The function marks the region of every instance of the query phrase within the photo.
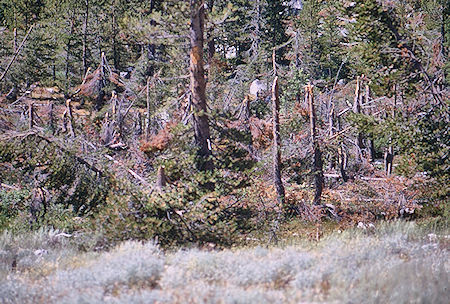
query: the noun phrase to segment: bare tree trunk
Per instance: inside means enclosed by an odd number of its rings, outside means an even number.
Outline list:
[[[13,52],[15,53],[17,50],[17,28],[14,28],[13,31]]]
[[[71,17],[70,24],[70,40],[69,38],[66,44],[67,51],[66,52],[65,72],[65,78],[66,82],[65,85],[65,89],[68,90],[70,86],[69,79],[69,75],[70,65],[69,65],[71,50],[71,46],[72,36],[74,32],[74,25],[75,11]]]
[[[374,135],[372,134],[369,139],[369,143],[370,159],[371,162],[374,162],[376,157],[376,151],[374,143]],[[370,88],[368,84],[366,84],[365,87],[365,102],[366,104],[369,103],[370,99]],[[369,112],[372,113],[372,111]]]
[[[66,107],[67,107],[66,111],[67,111],[68,122],[69,130],[69,134],[72,136],[70,137],[75,137],[74,129],[73,124],[73,118],[71,105],[71,101],[69,98],[66,102]]]
[[[309,84],[305,87],[305,97],[309,107],[310,117],[310,124],[311,140],[312,148],[314,155],[313,169],[315,189],[315,194],[313,203],[316,205],[319,205],[321,201],[321,196],[323,189],[324,184],[323,167],[322,154],[319,145],[317,137],[316,124],[316,116],[314,104],[313,86]]]
[[[385,158],[385,169],[386,173],[388,176],[392,174],[393,165],[394,153],[394,149],[392,143],[392,136],[390,136],[388,149],[386,150],[384,160]],[[397,84],[394,84],[393,88],[394,92],[394,104],[392,108],[392,114],[391,112],[392,119],[395,119],[395,115],[396,115],[395,111],[397,104]]]
[[[147,79],[146,88],[146,96],[147,122],[145,129],[145,136],[146,140],[149,140],[151,124],[150,118],[151,120],[151,115],[150,110],[151,112],[150,105],[150,95],[149,97],[150,91],[150,75]]]
[[[104,104],[104,100],[105,94],[104,87],[106,86],[105,75],[105,67],[106,61],[104,53],[101,53],[101,61],[99,69],[100,69],[100,79],[98,82],[97,88],[96,109],[98,111],[100,111]]]
[[[362,86],[362,80],[364,76],[363,74],[360,78],[358,75],[356,85],[354,101],[353,108],[353,112],[359,114],[361,114],[361,110],[362,100],[363,96],[361,88]],[[363,159],[363,154],[364,148],[363,137],[362,133],[358,132],[357,137],[357,145],[360,158],[361,162]]]
[[[142,133],[143,126],[142,125],[142,117],[141,112],[137,112],[135,115],[134,132],[134,134],[136,137],[141,135]]]
[[[276,76],[273,83],[272,90],[272,105],[273,127],[273,166],[274,182],[277,193],[277,200],[279,204],[283,206],[285,203],[285,191],[282,180],[281,175],[281,147],[279,119],[279,111],[280,107],[279,100],[279,95],[278,76]]]
[[[339,141],[338,152],[339,166],[341,177],[344,182],[347,182],[349,178],[348,177],[345,170],[346,170],[347,164],[347,156],[345,152],[345,147],[342,138],[340,138]],[[337,116],[337,124],[338,132],[342,131],[341,125],[341,121],[340,116]]]
[[[328,133],[330,138],[334,136],[335,132],[335,108],[333,99],[331,97],[330,102],[330,110],[328,120],[328,129],[329,127]],[[329,169],[335,169],[336,165],[336,156],[333,152],[330,156]]]
[[[52,134],[54,134],[55,130],[54,119],[54,105],[55,104],[51,103],[49,105],[49,127]]]
[[[2,75],[0,77],[0,81],[2,81],[6,75],[8,71],[16,59],[20,52],[24,44],[32,30],[34,26],[33,24],[29,29],[22,41],[21,43],[14,54],[14,55],[8,64]]]
[[[88,67],[87,66],[87,37],[89,14],[89,0],[85,0],[85,12],[83,26],[83,33],[82,52],[82,61],[83,71],[82,76],[86,73]]]
[[[116,1],[114,0],[112,4],[112,37],[113,53],[113,57],[114,67],[117,71],[119,68],[119,54],[117,48],[117,28],[116,19],[117,19],[116,12]]]
[[[29,104],[29,108],[28,106],[29,110],[28,112],[29,116],[29,129],[32,129],[34,126],[34,106],[32,102],[30,103]]]
[[[192,100],[194,109],[193,124],[196,144],[198,148],[198,158],[197,167],[201,170],[211,170],[214,164],[210,158],[211,154],[210,145],[210,135],[209,122],[207,114],[206,91],[206,84],[204,74],[203,56],[204,34],[204,25],[205,15],[203,1],[197,0],[190,0],[191,12],[190,41],[191,50],[190,55],[190,76]]]
[[[391,144],[390,144],[387,150],[386,150],[384,158],[385,162],[385,171],[387,176],[391,175],[392,174],[393,160],[394,157],[393,152],[393,148]]]

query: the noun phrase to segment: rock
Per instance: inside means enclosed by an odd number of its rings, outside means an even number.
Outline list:
[[[256,97],[260,94],[267,90],[267,84],[262,81],[258,79],[256,79],[251,83],[250,90],[250,95],[252,95]]]

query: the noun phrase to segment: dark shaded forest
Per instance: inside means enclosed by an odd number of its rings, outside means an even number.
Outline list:
[[[50,227],[71,233],[97,234],[96,248],[104,249],[126,240],[155,240],[164,247],[192,244],[219,248],[249,244],[272,243],[300,234],[302,238],[319,241],[325,234],[354,227],[368,228],[380,221],[399,219],[425,220],[433,218],[447,226],[449,190],[449,88],[450,2],[442,0],[280,1],[255,0],[163,1],[83,0],[0,0],[0,231],[24,232]]]

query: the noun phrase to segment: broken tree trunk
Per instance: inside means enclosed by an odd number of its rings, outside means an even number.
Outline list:
[[[273,127],[273,166],[274,182],[277,193],[277,200],[279,204],[283,206],[285,203],[285,191],[282,180],[281,175],[281,149],[279,113],[280,104],[279,103],[279,95],[278,76],[276,76],[273,83],[272,90],[272,105]]]
[[[209,122],[207,114],[206,91],[206,83],[204,75],[203,50],[204,40],[204,31],[205,13],[203,1],[197,0],[190,0],[191,15],[190,34],[190,80],[191,86],[192,102],[194,109],[193,124],[195,140],[198,150],[197,168],[203,171],[213,169],[213,163],[211,159],[210,140],[210,133]]]
[[[316,205],[319,205],[321,200],[321,196],[323,189],[324,184],[323,167],[322,155],[319,144],[317,136],[316,123],[316,116],[314,104],[313,86],[309,83],[305,88],[305,98],[307,102],[309,107],[310,119],[310,123],[311,143],[314,156],[313,167],[314,180],[315,188],[315,194],[313,203]]]

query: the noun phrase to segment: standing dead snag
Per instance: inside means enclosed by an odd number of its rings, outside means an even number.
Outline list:
[[[104,53],[101,53],[101,60],[99,68],[99,80],[97,84],[97,94],[95,107],[97,111],[100,111],[101,109],[104,105],[105,90],[104,89],[106,86],[105,69],[105,65],[107,65],[106,60]]]
[[[369,139],[369,143],[370,159],[371,162],[374,162],[376,157],[376,151],[374,141],[374,136],[372,133]],[[370,101],[370,88],[368,84],[366,84],[365,87],[365,104],[368,104]],[[372,114],[372,110],[368,110],[371,111],[368,113]]]
[[[71,99],[68,99],[66,102],[66,108],[68,120],[69,134],[70,132],[71,137],[75,137],[74,129],[73,124],[73,117],[71,105]]]
[[[316,124],[316,116],[314,104],[313,87],[310,83],[305,88],[305,98],[309,108],[310,118],[310,125],[311,139],[312,149],[314,154],[313,171],[314,175],[315,193],[313,204],[319,205],[321,200],[321,196],[323,189],[324,182],[322,154],[319,145],[317,137]]]
[[[357,114],[361,114],[362,111],[361,111],[363,95],[361,87],[362,87],[362,81],[364,77],[364,75],[363,74],[360,78],[358,75],[356,85],[354,101],[353,108],[353,112]],[[364,151],[363,134],[360,132],[358,132],[357,137],[357,144],[359,156],[360,156],[360,160],[363,160],[363,149]]]
[[[387,176],[391,175],[392,173],[393,166],[394,152],[394,148],[392,144],[392,132],[389,137],[389,145],[387,149],[386,148],[384,157],[385,165],[385,171]],[[395,119],[396,115],[397,99],[398,98],[397,91],[397,84],[394,84],[393,88],[394,94],[394,103],[392,109],[391,115],[392,119]]]
[[[384,155],[385,167],[385,172],[387,176],[388,176],[392,174],[393,160],[394,156],[393,152],[393,148],[391,144],[390,144],[388,148],[386,150]]]
[[[192,102],[194,107],[193,124],[196,144],[198,148],[198,158],[197,167],[201,170],[211,170],[214,166],[210,158],[211,154],[210,145],[210,131],[207,113],[206,94],[206,83],[204,75],[203,54],[204,36],[204,28],[205,14],[203,1],[195,0],[190,0],[191,14],[190,37],[190,44],[191,48],[190,55],[190,75]]]
[[[34,126],[34,104],[31,102],[30,101],[28,109],[29,108],[28,112],[29,116],[29,129],[32,129]]]
[[[273,127],[273,164],[274,182],[277,193],[277,199],[279,204],[284,205],[285,201],[285,190],[282,182],[281,175],[281,150],[279,112],[280,105],[279,102],[279,97],[278,76],[276,76],[273,83],[272,90],[272,105]]]

